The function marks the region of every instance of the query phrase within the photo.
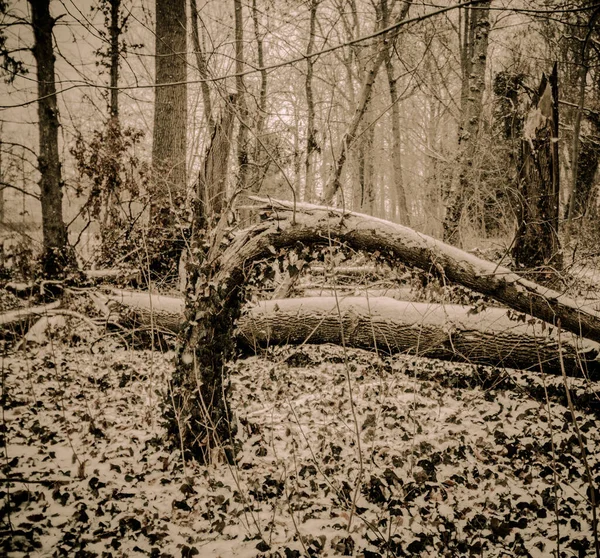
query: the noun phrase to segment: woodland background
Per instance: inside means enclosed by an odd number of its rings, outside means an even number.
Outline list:
[[[116,0],[89,4],[62,2],[51,3],[57,96],[59,181],[70,242],[81,255],[83,266],[147,259],[139,246],[177,236],[190,225],[190,209],[216,122],[226,124],[229,138],[224,185],[227,201],[241,191],[292,199],[314,201],[329,197],[333,186],[338,205],[399,222],[465,247],[506,251],[512,242],[523,198],[518,182],[523,120],[541,79],[557,61],[559,91],[560,231],[569,230],[566,246],[580,255],[595,253],[597,208],[598,117],[597,6],[592,2],[467,2],[463,8],[448,4],[327,0],[304,2],[158,2],[154,5]],[[41,252],[36,67],[32,53],[31,7],[24,1],[2,4],[5,81],[3,85],[0,219],[6,236],[26,251]],[[148,233],[148,223],[155,222],[161,206],[170,206],[162,231]],[[399,22],[393,34],[377,35],[377,31]]]
[[[97,0],[0,0],[0,225],[1,473],[0,544],[7,556],[256,556],[274,558],[307,556],[600,556],[598,527],[600,318],[598,295],[600,108],[600,4],[591,0],[472,0],[467,2],[378,0]]]

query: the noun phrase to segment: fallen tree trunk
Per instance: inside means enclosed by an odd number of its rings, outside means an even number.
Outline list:
[[[215,451],[233,451],[231,442],[235,429],[227,394],[228,378],[225,364],[234,357],[233,331],[243,305],[251,295],[249,277],[258,261],[269,262],[293,249],[302,250],[308,246],[336,246],[380,255],[392,265],[397,262],[439,274],[444,281],[455,282],[488,296],[515,310],[532,315],[557,327],[600,342],[600,313],[581,308],[572,298],[523,278],[508,269],[484,260],[406,227],[362,214],[346,212],[342,209],[281,201],[250,198],[264,205],[254,208],[263,211],[263,222],[235,234],[212,235],[206,247],[206,239],[196,238],[198,274],[186,313],[189,325],[185,332],[185,341],[171,384],[173,403],[167,419],[175,440],[179,442],[195,456],[205,461]]]
[[[238,321],[237,336],[241,345],[254,350],[271,345],[313,343],[330,343],[380,351],[386,354],[407,353],[434,358],[523,369],[540,369],[553,373],[560,371],[558,333],[556,329],[525,315],[517,315],[501,308],[488,308],[478,313],[468,306],[407,302],[385,297],[339,297],[339,315],[335,297],[294,298],[267,301],[249,309]],[[134,327],[179,333],[185,324],[185,304],[183,298],[120,290],[113,290],[106,298],[112,311],[119,312],[122,322]],[[600,344],[563,332],[561,339],[563,361],[569,374],[580,375],[580,361],[590,374],[600,371]]]
[[[131,327],[140,328],[148,330],[161,330],[179,334],[185,324],[185,302],[183,297],[164,296],[153,293],[114,289],[107,293],[94,293],[92,297],[96,303],[104,303],[111,314],[106,315],[106,311],[102,310],[107,319],[114,319]]]
[[[51,311],[59,308],[61,303],[60,300],[52,303],[38,306],[21,308],[12,311],[6,312],[0,315],[0,328],[3,328],[31,320],[47,314]]]
[[[401,352],[441,359],[522,369],[542,370],[559,374],[561,351],[567,374],[582,375],[581,366],[588,373],[600,378],[600,344],[562,331],[559,348],[558,330],[540,321],[499,308],[488,308],[475,314],[470,306],[404,302],[385,297],[366,298],[362,297],[322,297],[263,301],[240,318],[238,325],[238,338],[250,349],[283,344],[328,343],[375,350],[388,354]]]
[[[394,260],[440,275],[446,281],[457,283],[488,296],[515,310],[528,314],[575,334],[600,342],[600,313],[583,307],[573,298],[524,278],[508,269],[401,225],[366,215],[318,205],[250,197],[262,204],[268,221],[241,232],[220,257],[220,268],[212,279],[218,284],[222,280],[224,292],[233,292],[243,285],[245,268],[251,262],[261,258],[273,257],[273,251],[286,250],[298,244],[328,245],[331,241],[343,243],[356,250],[384,255],[393,266]]]

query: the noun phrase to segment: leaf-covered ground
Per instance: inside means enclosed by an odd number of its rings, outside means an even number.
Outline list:
[[[174,355],[130,350],[105,340],[92,346],[54,342],[2,357],[1,553],[10,556],[166,556],[238,557],[355,556],[368,558],[395,556],[557,556],[594,556],[589,484],[573,419],[577,420],[586,449],[587,464],[597,488],[600,477],[600,403],[594,387],[569,379],[577,411],[572,418],[561,379],[404,357],[381,360],[369,353],[329,346],[280,349],[237,362],[232,368],[233,396],[241,448],[235,467],[218,460],[207,468],[183,461],[179,451],[167,445],[161,420]]]

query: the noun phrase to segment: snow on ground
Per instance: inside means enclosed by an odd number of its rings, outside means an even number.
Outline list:
[[[180,452],[166,443],[162,417],[174,355],[130,350],[108,341],[71,346],[58,341],[2,357],[2,416],[1,553],[10,556],[294,557],[301,556],[355,556],[367,558],[399,556],[556,556],[590,556],[594,555],[588,487],[580,448],[560,379],[405,357],[381,360],[371,353],[329,346],[275,349],[268,354],[239,361],[232,366],[233,407],[237,415],[240,450],[237,464],[215,463],[207,467],[183,461]],[[597,388],[569,380],[579,409],[576,415],[586,447],[587,462],[597,487],[600,479],[600,409]]]

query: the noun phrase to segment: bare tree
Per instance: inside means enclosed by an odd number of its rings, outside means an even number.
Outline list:
[[[36,63],[38,98],[38,120],[39,142],[38,165],[40,176],[40,196],[42,212],[43,246],[42,266],[44,274],[48,277],[56,277],[62,275],[68,268],[76,265],[74,253],[68,244],[67,229],[64,222],[62,205],[63,195],[62,188],[63,184],[59,152],[58,135],[59,125],[55,78],[55,57],[53,47],[53,30],[56,20],[51,16],[49,8],[50,0],[29,0],[31,11],[31,25],[33,29],[34,39],[33,53]]]
[[[388,35],[383,35],[379,42],[377,50],[370,64],[365,69],[359,97],[355,109],[354,113],[340,142],[335,163],[325,186],[322,198],[325,203],[329,203],[333,200],[339,189],[341,184],[340,180],[345,163],[348,156],[348,152],[356,140],[360,125],[366,113],[370,103],[376,79],[380,68],[387,56],[388,41],[396,34],[391,31]],[[396,24],[401,21],[408,15],[410,3],[405,1],[395,19]]]
[[[314,48],[317,11],[319,0],[310,0],[309,33],[309,38],[306,51],[307,58],[306,59],[307,66],[305,82],[305,89],[307,108],[307,123],[306,142],[305,165],[305,198],[307,202],[312,202],[315,196],[314,179],[313,156],[314,152],[318,149],[315,126],[315,111],[313,87],[313,82],[314,62],[311,56]]]
[[[464,8],[463,32],[461,44],[461,64],[462,74],[461,107],[462,112],[459,131],[459,151],[458,164],[459,174],[457,182],[451,187],[444,224],[444,241],[454,244],[460,244],[460,223],[465,203],[471,192],[472,184],[471,171],[476,150],[485,88],[485,75],[490,24],[489,17],[491,0],[484,0],[473,7]]]
[[[156,74],[152,160],[155,187],[151,209],[152,221],[160,223],[160,227],[167,227],[174,222],[173,206],[181,204],[186,192],[186,150],[187,112],[187,63],[186,59],[187,29],[186,5],[185,0],[156,0],[155,66]]]
[[[394,54],[396,46],[396,40],[392,38],[388,49],[386,53],[385,64],[389,90],[391,107],[392,149],[393,183],[393,190],[396,203],[396,209],[399,222],[406,225],[410,225],[410,220],[403,178],[402,157],[402,144],[400,126],[400,116],[399,97],[397,85],[397,79],[395,76]],[[384,26],[389,25],[389,13],[387,0],[382,0],[381,6],[384,20]]]
[[[245,65],[244,42],[243,17],[243,9],[241,0],[233,0],[234,6],[235,36],[235,51],[236,91],[238,111],[239,127],[237,142],[238,178],[237,179],[237,191],[245,190],[247,186],[248,164],[248,111],[246,97],[246,88],[243,73]]]
[[[199,30],[198,26],[199,14],[197,6],[197,0],[190,0],[191,12],[191,23],[192,39],[197,68],[201,79],[202,79],[201,87],[204,109],[204,113],[210,134],[211,136],[215,126],[210,89],[207,81],[208,77],[208,67],[204,50],[200,38]]]

